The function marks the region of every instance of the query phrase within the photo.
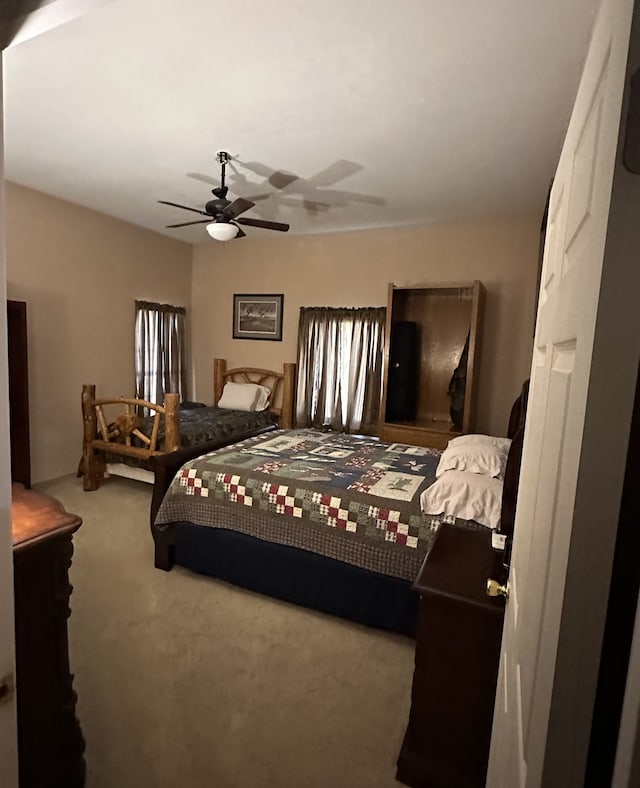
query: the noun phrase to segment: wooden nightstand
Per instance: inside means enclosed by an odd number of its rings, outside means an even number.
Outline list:
[[[410,717],[397,765],[397,779],[414,788],[483,788],[485,784],[504,614],[504,599],[486,596],[486,584],[489,577],[503,581],[502,554],[491,549],[491,531],[487,529],[469,529],[443,523],[414,586],[421,596]]]

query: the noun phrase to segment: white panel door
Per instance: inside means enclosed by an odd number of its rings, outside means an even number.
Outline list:
[[[625,336],[640,337],[638,298],[619,255],[612,252],[610,207],[616,162],[633,0],[603,0],[552,190],[544,258],[509,584],[487,785],[493,788],[582,787],[584,776],[620,496],[638,360],[638,342]],[[635,249],[624,249],[637,269],[640,249],[636,230]],[[640,219],[640,205],[636,205],[636,227]]]

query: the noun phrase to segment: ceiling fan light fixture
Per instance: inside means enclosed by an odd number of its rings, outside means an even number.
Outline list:
[[[225,222],[212,222],[206,225],[206,229],[209,235],[214,239],[220,241],[227,241],[236,237],[239,230],[238,226],[234,224]]]

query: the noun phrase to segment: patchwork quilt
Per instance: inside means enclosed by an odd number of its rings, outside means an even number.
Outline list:
[[[420,510],[420,493],[434,481],[440,452],[434,449],[397,444],[387,444],[371,438],[305,429],[275,431],[202,456],[185,464],[175,477],[158,513],[154,527],[161,530],[173,522],[187,522],[202,526],[230,529],[272,542],[304,549],[372,571],[411,581],[415,579],[442,518],[425,515]]]

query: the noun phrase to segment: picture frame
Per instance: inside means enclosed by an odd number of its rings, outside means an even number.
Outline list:
[[[244,339],[282,341],[283,311],[284,294],[233,294],[233,339]]]

